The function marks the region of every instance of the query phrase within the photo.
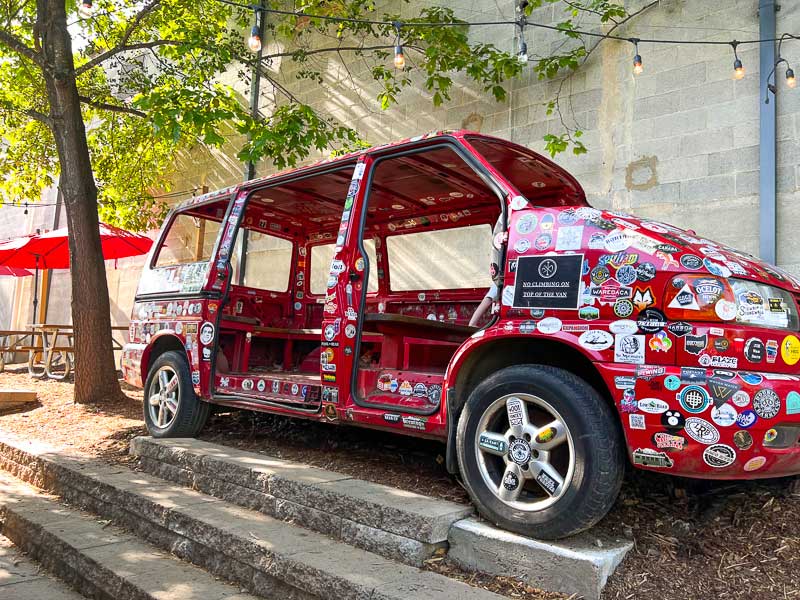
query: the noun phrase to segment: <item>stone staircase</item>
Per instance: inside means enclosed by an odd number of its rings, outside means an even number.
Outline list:
[[[0,478],[0,532],[85,595],[99,598],[218,599],[243,600],[247,598],[403,600],[415,598],[458,600],[497,599],[501,596],[413,566],[444,544],[452,523],[470,513],[469,507],[448,503],[304,466],[187,440],[164,442],[138,439],[133,446],[144,467],[161,476],[108,465],[41,444],[5,437],[0,440],[0,468],[11,475]],[[25,483],[54,495],[46,498]]]

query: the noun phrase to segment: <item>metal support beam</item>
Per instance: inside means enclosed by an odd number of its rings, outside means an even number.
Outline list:
[[[265,38],[267,13],[262,10],[255,10],[256,23],[262,43],[262,47],[255,53],[251,78],[250,101],[250,113],[253,119],[259,119],[259,107],[261,76],[261,63],[263,54],[263,45]],[[245,278],[248,244],[247,230],[240,228],[241,241],[239,248],[240,255],[239,265],[238,284],[243,286]],[[256,162],[248,161],[246,165],[244,182],[256,178]],[[262,8],[266,8],[266,0],[262,0],[258,3]]]
[[[760,101],[760,183],[759,236],[759,254],[761,259],[772,264],[776,263],[776,119],[777,93],[771,97],[769,102]],[[776,35],[776,0],[759,0],[759,39],[774,39]],[[776,43],[771,41],[760,43],[760,90],[768,96],[772,96],[768,90],[769,76],[775,66],[776,58]]]

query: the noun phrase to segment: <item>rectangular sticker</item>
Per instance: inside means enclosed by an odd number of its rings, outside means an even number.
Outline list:
[[[513,308],[569,309],[578,309],[583,260],[583,253],[575,255],[547,256],[526,256],[518,257]]]

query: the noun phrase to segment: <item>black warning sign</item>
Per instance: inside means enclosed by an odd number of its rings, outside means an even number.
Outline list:
[[[566,309],[574,309],[578,308],[583,261],[583,254],[577,255],[526,256],[518,258],[513,307],[518,308]]]

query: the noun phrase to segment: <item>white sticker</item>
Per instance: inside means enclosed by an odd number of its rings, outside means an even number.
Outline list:
[[[613,336],[608,332],[600,330],[589,330],[582,333],[578,340],[579,344],[584,347],[591,350],[598,351],[606,350],[612,346],[614,342]]]
[[[669,409],[669,405],[665,401],[655,398],[646,398],[638,401],[638,409],[646,413],[653,414],[661,414],[665,412]]]
[[[560,331],[562,327],[562,323],[560,319],[553,317],[548,317],[541,320],[537,323],[537,328],[540,333],[547,334],[551,334]]]
[[[725,321],[729,321],[735,319],[737,314],[737,307],[735,303],[722,299],[715,304],[715,312],[719,318]]]
[[[557,251],[576,250],[581,248],[583,233],[584,229],[583,226],[562,226],[558,229],[555,250]]]
[[[718,407],[714,407],[711,412],[711,418],[713,422],[722,427],[727,427],[732,425],[736,422],[738,415],[737,411],[729,404],[724,404]]]
[[[204,345],[210,344],[213,339],[214,335],[214,325],[209,322],[205,322],[201,325],[199,336],[200,342]]]
[[[526,198],[522,196],[515,196],[510,203],[510,207],[514,210],[520,210],[525,208],[528,203]]]
[[[627,319],[621,319],[613,322],[609,324],[609,329],[612,333],[617,334],[635,334],[638,330],[638,325],[635,321]]]
[[[688,417],[685,423],[685,431],[691,438],[700,443],[705,444],[713,444],[719,441],[720,437],[719,431],[710,423],[704,419],[697,417]]]
[[[617,334],[615,337],[615,362],[635,364],[644,364],[645,360],[645,335],[639,335]]]
[[[514,298],[515,292],[515,286],[504,286],[502,294],[502,304],[505,306],[512,306]]]
[[[615,253],[626,250],[631,245],[626,230],[615,230],[606,235],[604,241],[604,245],[607,251]]]
[[[681,310],[701,310],[696,300],[695,295],[689,287],[687,283],[683,286],[668,306],[669,308],[673,308]]]
[[[703,454],[704,461],[710,466],[714,468],[724,468],[733,464],[736,459],[736,451],[730,446],[723,444],[716,444],[706,448]]]
[[[640,414],[631,413],[629,416],[629,425],[630,429],[641,430],[645,430],[646,428],[644,415]]]

